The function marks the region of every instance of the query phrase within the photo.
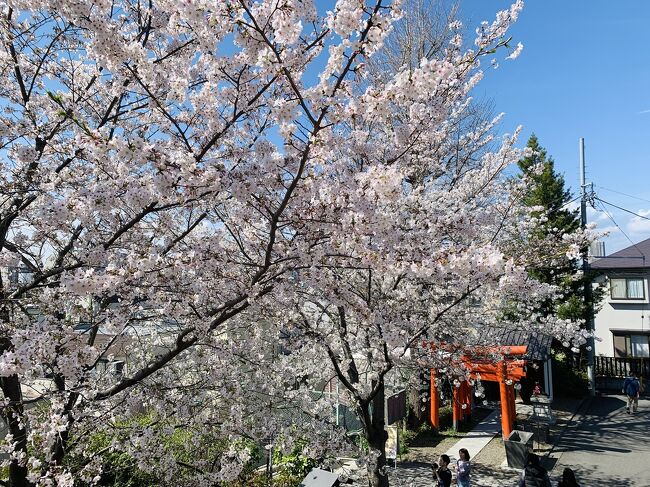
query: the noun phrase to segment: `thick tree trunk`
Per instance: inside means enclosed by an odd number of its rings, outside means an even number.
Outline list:
[[[5,377],[1,377],[0,384],[5,398],[9,399],[10,403],[3,411],[4,420],[7,425],[9,434],[13,435],[13,441],[15,445],[14,451],[18,454],[27,454],[27,437],[26,428],[22,398],[20,383],[16,375]],[[8,485],[11,487],[28,487],[30,484],[27,479],[28,470],[26,466],[17,460],[12,460],[9,466],[9,481]]]
[[[66,453],[70,430],[73,423],[73,419],[71,412],[74,405],[79,396],[79,394],[72,392],[66,403],[63,414],[65,414],[67,418],[67,428],[62,431],[60,431],[55,440],[55,442],[52,448],[52,455],[51,460],[54,465],[62,465]],[[60,374],[55,374],[54,381],[58,391],[65,392],[65,378]]]
[[[2,416],[8,430],[8,434],[12,435],[15,445],[14,452],[25,457],[23,462],[13,459],[9,465],[9,479],[8,486],[13,487],[29,487],[31,483],[27,481],[28,470],[25,464],[27,453],[27,427],[22,398],[21,382],[16,374],[0,378],[0,388],[8,405],[2,408]],[[13,348],[11,341],[8,336],[7,329],[4,325],[10,321],[9,309],[3,306],[0,310],[0,322],[3,326],[0,330],[0,354]],[[0,304],[6,295],[2,292],[3,284],[0,277]]]
[[[371,452],[371,460],[367,467],[368,483],[369,487],[389,487],[389,482],[386,469],[386,447],[387,434],[385,430],[385,420],[384,416],[385,410],[384,402],[385,394],[384,385],[382,380],[379,391],[372,401],[372,414],[369,410],[365,411],[364,417],[366,420],[364,425],[366,432],[368,442]]]

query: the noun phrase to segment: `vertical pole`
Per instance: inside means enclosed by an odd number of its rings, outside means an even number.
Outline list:
[[[340,427],[340,405],[339,386],[339,380],[337,376],[336,381],[336,425]]]
[[[593,316],[592,295],[591,282],[587,279],[588,269],[588,248],[584,247],[582,251],[582,264],[584,288],[584,297],[586,314],[585,319],[587,332],[593,332]],[[579,144],[580,152],[580,177],[581,199],[581,227],[584,229],[587,223],[587,215],[586,208],[587,200],[585,167],[584,138],[580,138]],[[587,341],[587,372],[589,383],[589,392],[591,396],[595,396],[594,356],[594,340],[591,336]]]
[[[436,374],[434,369],[431,369],[430,374],[430,420],[432,425],[437,431],[440,429],[439,416],[439,395],[437,387],[435,382]]]
[[[509,401],[508,387],[505,382],[507,375],[505,362],[503,360],[497,364],[497,377],[499,381],[501,410],[502,433],[504,439],[508,438],[512,430],[511,407]]]
[[[453,428],[455,432],[459,432],[459,422],[461,418],[460,395],[460,389],[453,384],[453,393],[452,412]]]
[[[516,421],[517,416],[516,411],[516,404],[515,393],[514,384],[513,384],[509,386],[508,385],[510,400],[511,416],[511,420],[514,428],[514,424]]]
[[[546,386],[546,392],[550,401],[552,402],[554,397],[553,388],[552,360],[550,355],[545,362],[544,365]]]

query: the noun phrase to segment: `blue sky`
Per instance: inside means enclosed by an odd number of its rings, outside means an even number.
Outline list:
[[[517,61],[501,60],[496,71],[485,64],[486,77],[475,92],[478,97],[492,100],[496,112],[506,112],[501,130],[510,133],[519,124],[523,125],[522,145],[533,131],[555,161],[557,170],[565,176],[566,184],[576,193],[579,187],[578,140],[584,136],[586,148],[587,182],[594,182],[594,190],[599,198],[642,215],[650,215],[650,79],[650,0],[604,1],[528,0],[519,20],[512,30],[514,44],[521,41],[525,48]],[[467,26],[493,19],[495,12],[508,7],[511,2],[500,0],[461,0],[461,18]],[[650,221],[637,218],[618,209],[606,206],[614,220],[633,242],[650,238]],[[605,240],[608,254],[630,245],[630,241],[602,211],[589,211],[589,221],[612,233]]]

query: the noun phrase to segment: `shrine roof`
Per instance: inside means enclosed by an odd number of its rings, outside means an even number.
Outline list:
[[[491,346],[528,346],[527,352],[522,358],[535,361],[543,361],[547,360],[550,354],[553,337],[542,333],[520,330],[515,330],[503,327],[490,327],[482,329],[479,333],[479,338],[482,343]]]

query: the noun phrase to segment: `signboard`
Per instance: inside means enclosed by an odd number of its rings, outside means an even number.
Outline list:
[[[388,397],[386,401],[387,417],[387,424],[391,425],[393,423],[406,417],[406,392],[407,391],[403,390],[399,392]]]

